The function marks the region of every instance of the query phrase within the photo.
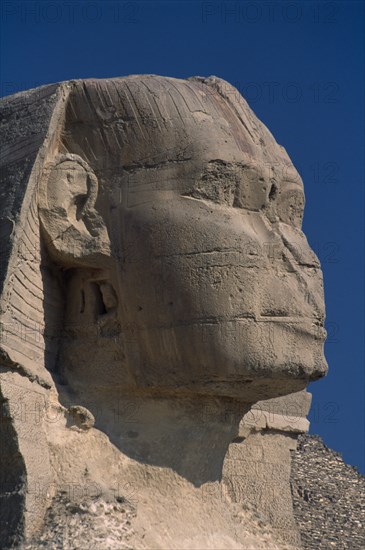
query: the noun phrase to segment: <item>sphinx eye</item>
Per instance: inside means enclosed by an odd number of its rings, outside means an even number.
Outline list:
[[[247,209],[257,211],[261,210],[267,204],[268,187],[268,183],[262,172],[258,167],[247,166],[243,166],[238,168],[237,171],[238,179],[236,188],[233,206]]]
[[[74,175],[72,173],[68,172],[67,175],[67,179],[68,183],[71,183],[69,184],[73,183],[74,179]]]
[[[205,167],[200,177],[196,182],[194,188],[187,193],[185,193],[185,196],[190,196],[195,198],[208,200],[220,204],[232,206],[234,201],[235,191],[237,184],[237,171],[235,166],[224,161],[219,160],[215,160],[209,162]]]

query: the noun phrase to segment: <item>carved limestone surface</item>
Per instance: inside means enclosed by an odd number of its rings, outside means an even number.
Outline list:
[[[95,262],[99,257],[99,262],[110,256],[110,244],[105,224],[95,208],[98,191],[98,181],[93,171],[83,159],[76,154],[58,155],[55,160],[45,166],[39,189],[39,210],[46,245],[52,255],[60,261],[72,264]]]
[[[180,79],[150,75],[135,75],[121,78],[77,80],[25,92],[2,100],[4,147],[0,213],[1,262],[0,267],[0,388],[5,412],[3,477],[9,480],[2,496],[16,513],[0,517],[6,548],[28,543],[37,548],[37,538],[49,536],[42,531],[48,508],[60,511],[63,505],[78,506],[90,497],[106,502],[128,502],[128,541],[118,529],[116,547],[155,548],[282,548],[300,545],[290,497],[290,450],[295,449],[296,434],[306,431],[310,398],[304,388],[326,374],[323,285],[320,265],[301,228],[305,200],[303,182],[287,154],[233,86],[217,77]],[[268,539],[262,538],[258,521],[268,526]],[[97,547],[112,548],[109,537]],[[36,427],[29,418],[37,410]],[[69,491],[76,484],[82,494]]]

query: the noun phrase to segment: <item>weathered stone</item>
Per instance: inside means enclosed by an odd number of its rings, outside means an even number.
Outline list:
[[[309,422],[306,418],[310,408],[311,400],[311,394],[305,391],[289,394],[288,396],[270,399],[265,401],[261,401],[253,405],[249,412],[241,419],[239,430],[239,435],[246,437],[251,431],[266,429],[277,430],[284,432],[300,433],[307,432],[309,428]]]
[[[295,546],[299,544],[289,492],[290,449],[295,445],[294,434],[307,430],[308,395],[303,391],[308,383],[324,375],[327,368],[323,353],[324,302],[320,265],[301,230],[304,201],[303,184],[289,157],[232,86],[216,77],[184,79],[137,75],[123,78],[66,82],[6,98],[2,104],[5,140],[0,235],[3,241],[0,270],[1,293],[0,306],[2,391],[8,411],[23,397],[23,385],[38,389],[24,397],[28,411],[34,411],[41,395],[42,405],[36,429],[10,411],[4,452],[16,457],[10,499],[18,512],[2,521],[7,546],[19,538],[34,540],[50,505],[68,485],[67,499],[77,508],[77,499],[70,488],[97,488],[99,499],[129,499],[125,484],[133,486],[137,500],[131,544],[139,548],[240,548],[245,544],[261,545],[244,531],[248,520],[241,507],[243,497],[271,526],[270,547],[280,538]],[[11,471],[11,461],[4,461],[5,473]],[[276,490],[264,492],[265,483]]]
[[[95,423],[95,419],[91,412],[85,407],[79,406],[71,406],[68,410],[69,417],[72,417],[71,426],[73,422],[77,428],[78,427],[84,430],[88,430],[92,428]]]

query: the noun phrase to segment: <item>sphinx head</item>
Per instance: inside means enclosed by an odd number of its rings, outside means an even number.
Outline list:
[[[249,403],[297,391],[327,372],[323,353],[324,331],[324,306],[321,268],[301,229],[304,204],[303,183],[287,155],[233,87],[216,78],[181,80],[149,76],[76,83],[69,97],[59,152],[45,166],[39,196],[43,238],[52,262],[62,273],[65,296],[64,329],[59,358],[63,378],[76,390],[85,393],[107,388],[122,392],[203,394],[236,398]]]

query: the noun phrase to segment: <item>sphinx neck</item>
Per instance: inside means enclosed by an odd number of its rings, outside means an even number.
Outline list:
[[[162,396],[121,395],[116,393],[113,398],[109,391],[104,400],[100,392],[92,404],[81,403],[91,410],[96,418],[95,427],[106,433],[113,444],[125,455],[139,463],[171,469],[197,486],[210,481],[216,481],[221,479],[223,463],[229,444],[237,438],[239,422],[251,406],[248,404],[224,398],[211,398],[199,396]]]

